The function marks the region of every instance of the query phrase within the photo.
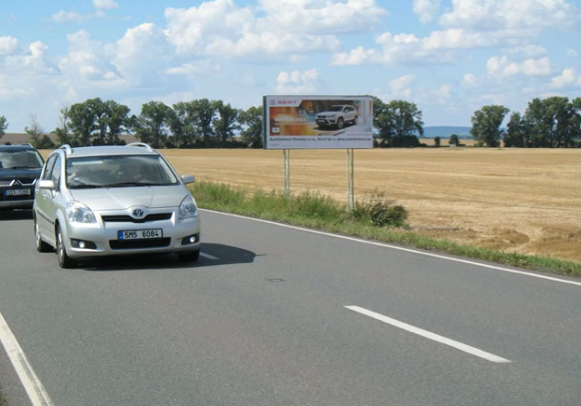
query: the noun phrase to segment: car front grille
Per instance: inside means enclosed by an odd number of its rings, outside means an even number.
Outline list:
[[[115,250],[132,249],[160,248],[169,246],[171,242],[171,238],[166,238],[151,239],[137,240],[110,240],[109,242],[111,249]]]
[[[34,185],[36,183],[37,179],[33,177],[27,177],[23,178],[11,179],[0,180],[0,187],[11,187],[30,186]]]
[[[128,222],[135,223],[139,224],[149,222],[161,221],[170,220],[172,216],[172,213],[158,213],[154,214],[150,214],[142,219],[136,219],[128,215],[109,215],[101,216],[103,222],[113,222],[111,223]]]

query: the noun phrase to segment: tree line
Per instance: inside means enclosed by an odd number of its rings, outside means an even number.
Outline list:
[[[486,106],[475,112],[472,118],[472,125],[471,134],[480,146],[497,147],[503,142],[505,147],[536,148],[566,148],[581,147],[581,98],[570,100],[566,97],[551,97],[543,99],[535,98],[529,104],[524,113],[514,112],[510,117],[506,128],[501,127],[510,110],[504,106],[496,105]]]
[[[263,113],[262,106],[251,107],[246,110],[237,109],[221,100],[198,99],[186,102],[179,102],[170,106],[158,101],[151,101],[142,105],[139,115],[132,115],[128,106],[112,101],[95,98],[60,109],[58,128],[53,131],[58,144],[69,144],[73,146],[122,144],[121,135],[132,134],[139,140],[151,144],[154,148],[263,147]],[[530,102],[524,114],[513,112],[505,129],[502,125],[510,111],[507,107],[496,105],[484,106],[473,114],[471,134],[479,146],[498,147],[503,141],[505,147],[554,148],[581,147],[581,98],[570,100],[566,97],[551,97],[544,99],[537,98]],[[423,113],[416,104],[401,100],[393,100],[387,103],[378,98],[373,97],[375,147],[415,147],[424,146],[419,139],[424,133]],[[54,144],[33,115],[25,130],[29,135],[31,143],[38,148],[54,148]],[[0,139],[9,125],[5,116],[0,116]],[[456,136],[448,142],[458,145],[459,141]],[[441,144],[438,138],[436,146]]]

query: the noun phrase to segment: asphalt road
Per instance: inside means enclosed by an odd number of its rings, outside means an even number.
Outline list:
[[[256,406],[325,405],[334,406],[381,405],[423,406],[434,405],[579,406],[581,402],[581,286],[532,277],[336,238],[203,211],[203,252],[207,254],[195,266],[184,266],[172,256],[128,258],[87,263],[78,269],[61,270],[55,255],[35,252],[31,218],[25,214],[0,214],[0,310],[55,406],[238,405]],[[29,404],[5,353],[0,349],[0,382],[13,406]],[[345,307],[354,306],[385,316],[384,322]],[[510,362],[494,362],[474,354],[473,348]],[[439,337],[459,343],[456,347],[437,341]]]

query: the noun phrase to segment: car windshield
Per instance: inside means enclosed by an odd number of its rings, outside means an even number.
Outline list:
[[[44,165],[42,158],[38,152],[34,150],[20,150],[17,149],[13,150],[4,150],[0,151],[0,169],[40,169]]]
[[[166,162],[160,156],[144,155],[124,155],[120,156],[103,156],[76,158],[67,158],[66,175],[67,186],[71,189],[94,188],[127,187],[154,186],[165,186],[178,184],[178,180]]]
[[[337,112],[339,112],[343,110],[343,106],[332,106],[332,107],[328,109],[328,111]]]

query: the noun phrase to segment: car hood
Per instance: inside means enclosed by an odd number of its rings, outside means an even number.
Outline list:
[[[160,208],[175,207],[179,206],[188,193],[182,185],[177,186],[149,187],[131,187],[117,188],[95,189],[76,189],[70,190],[73,199],[86,205],[93,210],[97,211],[112,210],[123,210],[135,206],[141,206],[147,208]]]
[[[20,178],[39,178],[42,168],[34,169],[8,169],[2,168],[0,171],[0,180],[10,180]]]

